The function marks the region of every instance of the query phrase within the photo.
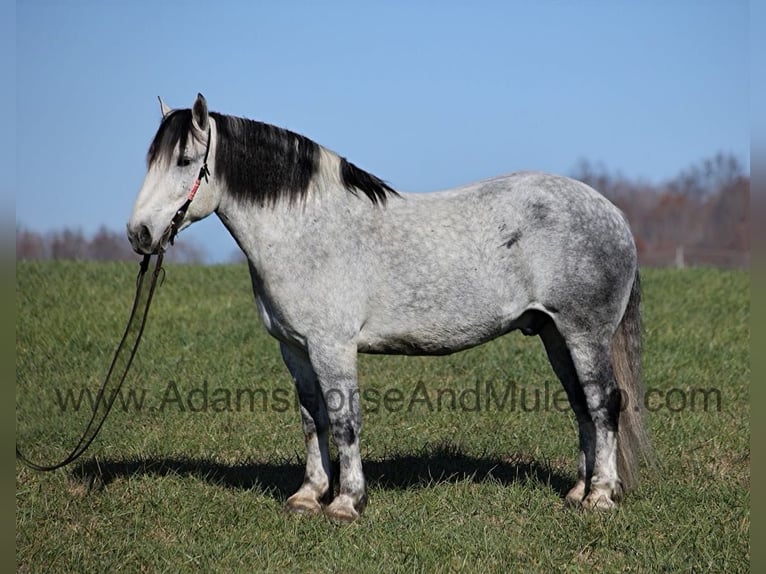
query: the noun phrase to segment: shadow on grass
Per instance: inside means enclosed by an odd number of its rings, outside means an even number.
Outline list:
[[[545,464],[520,456],[507,457],[501,460],[494,457],[466,455],[454,446],[441,446],[413,454],[397,454],[375,460],[362,460],[368,487],[397,490],[428,487],[440,483],[455,483],[468,480],[474,482],[496,481],[502,484],[535,483],[546,485],[563,498],[575,478]],[[120,478],[148,476],[192,476],[219,486],[246,490],[255,488],[264,491],[278,500],[285,500],[301,485],[304,469],[302,461],[291,460],[227,464],[208,459],[148,457],[122,460],[92,459],[81,464],[73,470],[73,479],[87,484],[90,489],[99,489]],[[333,476],[339,476],[336,461]]]

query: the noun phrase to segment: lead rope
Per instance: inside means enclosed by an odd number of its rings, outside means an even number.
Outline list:
[[[87,449],[96,437],[109,413],[125,379],[138,348],[145,325],[154,291],[162,269],[163,251],[159,251],[150,282],[145,282],[144,277],[149,268],[151,255],[145,255],[141,261],[136,283],[136,294],[132,310],[123,336],[116,350],[108,371],[97,395],[92,415],[76,445],[64,459],[54,464],[48,465],[35,463],[25,456],[16,444],[16,457],[30,468],[39,471],[52,471],[67,465],[79,458]],[[114,388],[107,398],[108,387],[113,380],[113,374],[116,378]],[[126,358],[127,362],[120,368],[117,364]],[[140,321],[135,320],[141,308]],[[123,351],[130,349],[129,356]]]
[[[204,178],[207,183],[210,172],[207,163],[210,146],[211,132],[208,128],[208,139],[203,164],[186,200],[174,215],[159,242],[151,280],[147,283],[144,279],[149,268],[152,254],[143,255],[136,281],[136,292],[133,305],[125,331],[116,350],[104,380],[99,389],[95,402],[92,415],[76,445],[64,459],[54,464],[48,465],[35,463],[22,453],[17,443],[16,448],[16,458],[30,468],[39,471],[52,471],[65,466],[78,459],[88,448],[95,439],[109,414],[128,373],[139,346],[146,323],[155,288],[164,276],[163,262],[165,247],[168,242],[172,245],[181,223]],[[115,373],[118,373],[113,390],[106,399],[108,389]],[[103,405],[103,413],[98,414]],[[141,314],[136,313],[143,308]],[[129,348],[129,354],[124,353]]]

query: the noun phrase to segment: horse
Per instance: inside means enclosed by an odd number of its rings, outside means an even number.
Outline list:
[[[179,231],[215,212],[246,256],[258,313],[268,333],[276,339],[297,391],[306,447],[305,475],[300,488],[286,500],[287,512],[322,513],[335,521],[354,522],[366,507],[367,495],[360,451],[361,414],[357,373],[357,353],[443,355],[473,347],[515,330],[541,338],[551,366],[563,386],[578,424],[579,446],[576,483],[565,496],[565,504],[587,509],[614,509],[637,481],[640,463],[650,448],[642,410],[640,280],[635,242],[625,215],[589,185],[566,177],[540,172],[518,172],[435,193],[405,193],[303,135],[265,123],[209,111],[205,98],[199,93],[190,109],[171,109],[160,99],[162,120],[147,152],[147,171],[126,229],[134,251],[148,255],[162,248],[167,225],[185,199],[197,171],[210,173],[178,225]],[[338,493],[334,495],[329,448],[330,434],[337,448],[339,467]]]

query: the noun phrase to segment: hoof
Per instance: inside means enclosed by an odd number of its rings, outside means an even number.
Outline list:
[[[623,493],[621,484],[618,480],[612,487],[606,487],[592,484],[590,491],[583,501],[583,507],[587,510],[612,510],[617,509]]]
[[[366,494],[362,499],[355,507],[351,498],[347,495],[339,495],[330,505],[326,507],[324,512],[327,517],[331,520],[338,523],[348,524],[355,521],[359,518],[366,503]]]
[[[316,499],[301,493],[296,493],[287,500],[285,507],[285,512],[292,514],[302,514],[315,515],[320,514],[322,510],[321,506]]]
[[[586,491],[585,482],[579,479],[574,486],[570,489],[565,498],[565,506],[578,508],[582,506]]]
[[[353,507],[336,506],[331,505],[325,509],[325,515],[331,520],[338,523],[347,524],[351,523],[358,519],[360,515]]]
[[[606,494],[590,493],[585,499],[582,504],[583,508],[587,510],[604,511],[610,511],[618,508],[618,504],[614,501]]]

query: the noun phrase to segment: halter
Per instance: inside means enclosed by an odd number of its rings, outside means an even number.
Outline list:
[[[211,141],[211,129],[209,125],[207,134],[208,136],[203,163],[199,171],[198,176],[192,186],[187,198],[183,204],[177,211],[173,217],[169,226],[164,235],[167,236],[167,240],[173,246],[174,240],[178,232],[179,227],[186,214],[188,209],[200,186],[203,178],[207,183],[210,172],[207,164]],[[160,250],[164,247],[164,240],[160,244]]]

